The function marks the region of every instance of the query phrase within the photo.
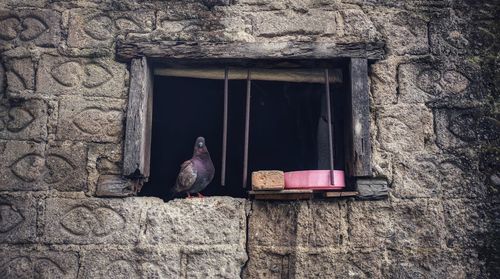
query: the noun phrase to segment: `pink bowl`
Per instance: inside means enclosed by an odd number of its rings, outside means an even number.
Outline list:
[[[284,172],[285,184],[285,189],[319,189],[317,190],[326,189],[324,190],[333,189],[341,189],[345,187],[344,171],[334,170],[334,185],[331,185],[330,177],[331,171],[329,170],[307,170],[303,171]]]

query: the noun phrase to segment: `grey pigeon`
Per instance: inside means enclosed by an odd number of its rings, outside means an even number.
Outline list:
[[[197,193],[199,197],[204,197],[199,192],[206,188],[209,183],[213,180],[215,171],[214,166],[207,148],[205,144],[205,139],[202,137],[198,137],[195,142],[193,154],[192,158],[182,163],[180,171],[175,185],[172,189],[172,196],[175,196],[181,193],[187,193],[189,199],[193,193]]]

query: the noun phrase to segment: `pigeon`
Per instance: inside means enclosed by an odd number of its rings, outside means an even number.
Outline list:
[[[192,158],[182,163],[175,185],[171,190],[171,196],[174,197],[181,193],[187,193],[187,197],[191,199],[191,194],[197,193],[198,197],[203,197],[203,195],[199,192],[206,188],[209,183],[213,180],[215,171],[214,166],[207,148],[205,144],[205,139],[202,137],[198,137],[195,142],[193,154]]]

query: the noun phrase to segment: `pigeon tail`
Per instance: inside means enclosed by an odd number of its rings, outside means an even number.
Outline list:
[[[169,200],[171,200],[175,198],[176,198],[179,193],[175,191],[175,186],[171,187],[168,193],[168,195],[167,195]]]

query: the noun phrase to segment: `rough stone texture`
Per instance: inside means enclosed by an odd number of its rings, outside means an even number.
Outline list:
[[[246,227],[245,216],[245,201],[234,199],[223,199],[219,200],[208,198],[203,200],[194,199],[187,202],[179,200],[176,200],[167,204],[150,208],[147,213],[146,227],[141,237],[147,245],[173,244],[208,245],[236,244],[245,245],[241,241],[245,239],[245,233],[243,229]],[[224,219],[224,223],[219,221]]]
[[[498,17],[500,6],[494,1],[280,0],[200,0],[184,1],[100,0],[3,0],[0,6],[0,278],[50,277],[69,278],[312,278],[496,278],[500,271],[499,213],[500,161],[500,128],[498,105],[500,43]],[[343,200],[339,201],[253,202],[223,197],[200,200],[178,200],[167,203],[151,198],[96,199],[96,184],[101,175],[121,175],[124,121],[129,80],[129,65],[115,61],[117,40],[133,42],[172,40],[218,43],[277,43],[300,42],[302,47],[311,42],[339,46],[363,43],[384,43],[385,58],[369,63],[373,165],[373,175],[386,179],[391,190],[388,199],[379,201]],[[284,49],[281,55],[309,49]],[[264,48],[257,53],[274,51]]]

